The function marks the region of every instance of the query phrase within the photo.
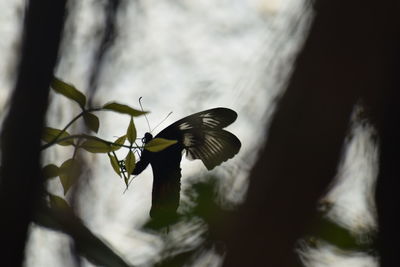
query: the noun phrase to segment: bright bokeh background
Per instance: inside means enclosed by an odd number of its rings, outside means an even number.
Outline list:
[[[213,170],[220,178],[219,185],[221,202],[230,207],[240,204],[244,200],[248,183],[247,176],[266,138],[265,131],[279,97],[283,92],[290,76],[296,55],[305,39],[313,16],[312,10],[305,0],[206,0],[202,1],[176,0],[122,1],[118,13],[117,36],[100,67],[97,89],[92,99],[93,107],[113,100],[139,108],[138,99],[143,96],[143,107],[151,112],[148,118],[153,128],[172,110],[172,115],[156,129],[155,133],[184,116],[206,109],[221,106],[233,109],[239,114],[237,121],[227,128],[239,137],[243,147],[236,157]],[[79,214],[90,229],[104,239],[132,264],[148,266],[160,259],[159,254],[168,244],[158,236],[139,229],[148,220],[151,198],[152,175],[150,167],[133,181],[128,191],[124,193],[124,183],[112,171],[107,157],[102,155],[88,155],[86,160],[90,169],[90,178],[85,180],[80,192],[79,203]],[[355,232],[376,227],[372,194],[377,169],[376,165],[377,147],[371,142],[373,129],[355,122],[351,139],[338,174],[337,183],[326,197],[335,206],[328,215]],[[103,1],[86,0],[70,2],[57,76],[86,93],[89,89],[89,80],[105,21]],[[24,2],[0,0],[0,110],[2,119],[7,108],[7,99],[12,88],[19,55],[20,29],[24,11]],[[69,240],[65,235],[32,226],[26,266],[73,266],[75,261],[70,257]],[[377,266],[375,259],[358,254],[344,254],[322,244],[318,249],[307,248],[301,252],[307,266]],[[47,124],[60,129],[79,112],[74,103],[52,92]],[[124,134],[130,117],[113,113],[98,112],[101,122],[99,136],[108,141]],[[182,188],[189,186],[185,178],[207,173],[201,162],[182,160]],[[50,148],[45,155],[45,162],[61,163],[73,153],[67,148]],[[199,259],[195,266],[218,266],[221,259],[210,253]],[[139,137],[149,130],[143,117],[135,120]],[[59,180],[49,182],[49,190],[59,195],[63,195]],[[191,226],[182,226],[183,232]],[[78,125],[69,132],[80,129]],[[191,242],[197,242],[193,236]]]

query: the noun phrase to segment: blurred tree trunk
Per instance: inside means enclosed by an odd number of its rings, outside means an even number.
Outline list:
[[[227,244],[228,250],[224,266],[256,266],[289,267],[301,265],[295,252],[296,242],[306,233],[311,222],[316,214],[316,209],[319,198],[323,195],[336,172],[353,107],[359,99],[363,99],[369,108],[370,114],[380,131],[382,127],[383,100],[399,85],[399,81],[393,79],[395,74],[393,69],[398,41],[398,5],[396,1],[378,1],[315,1],[316,16],[306,43],[296,62],[296,67],[286,92],[281,101],[269,130],[269,136],[265,147],[252,171],[248,197],[233,221],[227,222]],[[382,230],[387,226],[386,236],[396,230],[393,224],[388,225],[398,207],[398,201],[390,207],[392,213],[380,213]],[[398,246],[392,248],[391,252],[383,252],[390,239],[383,238],[380,252],[383,257],[393,257]],[[393,198],[396,191],[391,181],[382,186],[380,196],[390,193]],[[387,203],[378,197],[378,210],[382,211]],[[393,125],[394,121],[388,121],[386,133],[399,124]],[[399,106],[399,99],[392,99],[391,107]],[[379,184],[387,178],[381,175]],[[390,158],[394,155],[389,153],[385,158]],[[384,143],[387,136],[383,135]],[[395,266],[387,264],[383,266]]]
[[[21,266],[23,261],[28,227],[32,219],[34,206],[42,192],[43,183],[40,172],[40,138],[44,122],[49,90],[49,85],[53,75],[53,70],[56,63],[58,49],[64,20],[65,0],[31,0],[28,5],[24,25],[21,56],[15,88],[12,95],[7,116],[2,127],[1,142],[0,199],[0,233],[2,245],[1,254],[1,266]]]
[[[400,159],[399,155],[400,151],[400,59],[400,40],[399,35],[395,35],[393,42],[396,48],[395,52],[388,55],[393,59],[393,68],[387,72],[392,76],[388,78],[388,90],[385,91],[384,105],[382,109],[382,115],[379,121],[379,130],[381,143],[380,164],[380,168],[377,185],[376,197],[378,212],[379,236],[378,243],[381,267],[400,266],[399,252],[400,232],[399,233],[400,221],[399,217],[400,211],[400,194],[399,190],[400,170]],[[398,23],[396,28],[400,31],[400,23]]]

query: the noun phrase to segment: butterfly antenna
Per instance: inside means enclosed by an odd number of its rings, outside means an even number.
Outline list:
[[[169,113],[159,124],[154,127],[151,131],[152,132],[166,120],[173,112],[172,111],[170,112]]]
[[[151,128],[148,120],[146,114],[144,114],[144,116],[148,125],[149,130],[151,133]],[[139,98],[139,103],[142,111],[144,112],[141,101],[142,97]]]

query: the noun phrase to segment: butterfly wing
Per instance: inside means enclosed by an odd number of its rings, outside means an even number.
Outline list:
[[[187,157],[191,160],[197,159],[201,159],[204,164],[208,170],[210,170],[236,155],[240,149],[241,145],[240,141],[236,136],[229,132],[221,129],[217,130],[204,130],[201,134],[195,133],[186,133],[183,139],[187,141],[186,149],[186,153]]]
[[[168,139],[177,140],[182,146],[186,150],[186,154],[189,159],[201,159],[208,170],[214,169],[214,167],[231,158],[240,150],[241,144],[240,140],[229,132],[222,129],[235,121],[237,117],[237,113],[231,109],[223,108],[215,108],[193,114],[177,121],[159,133],[156,137],[160,137]]]

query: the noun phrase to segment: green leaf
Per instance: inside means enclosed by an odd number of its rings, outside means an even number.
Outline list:
[[[66,131],[62,132],[62,130],[57,129],[48,127],[44,127],[42,134],[42,140],[48,143],[53,142],[57,137],[57,140],[70,136],[68,132]],[[69,139],[61,142],[57,142],[57,144],[64,146],[74,145],[74,143],[73,139]]]
[[[53,90],[78,103],[81,107],[83,109],[86,103],[86,96],[72,85],[68,84],[61,80],[55,77],[51,83],[51,88],[52,86]]]
[[[126,135],[124,135],[120,137],[113,143],[118,145],[110,145],[112,146],[112,150],[115,151],[121,148],[122,145],[124,144],[126,139]]]
[[[127,130],[127,134],[126,134],[128,139],[131,144],[135,142],[136,138],[137,135],[136,130],[132,117],[131,118],[130,123]]]
[[[134,169],[136,164],[135,157],[134,153],[130,150],[129,151],[125,159],[125,166],[128,174],[130,174],[132,173]]]
[[[118,159],[114,156],[109,153],[107,155],[109,156],[110,162],[112,167],[117,174],[118,175],[121,177],[121,172],[120,167],[118,161]]]
[[[106,143],[100,139],[89,139],[85,141],[80,145],[80,146],[87,151],[94,153],[107,153],[112,151],[112,148],[110,144]]]
[[[49,164],[42,168],[43,177],[46,179],[47,179],[59,176],[60,172],[59,168],[55,165],[53,164]]]
[[[57,210],[70,211],[71,211],[71,207],[70,206],[66,200],[60,197],[55,195],[49,194],[50,202],[50,207]]]
[[[154,138],[144,146],[144,150],[145,149],[151,152],[157,152],[161,151],[170,146],[178,142],[176,140],[172,140],[161,138]]]
[[[88,128],[96,133],[98,132],[99,126],[99,120],[97,116],[91,113],[84,113],[83,117],[85,124]]]
[[[71,158],[63,162],[59,169],[60,175],[60,180],[64,190],[64,195],[67,193],[70,188],[75,182],[80,174],[80,167],[79,163],[75,160]]]
[[[108,103],[103,106],[103,109],[111,110],[117,112],[130,115],[135,117],[143,115],[149,113],[146,111],[140,111],[123,104],[118,103],[114,102],[110,102],[112,103]]]
[[[360,243],[357,237],[348,229],[340,225],[336,224],[336,223],[325,218],[322,218],[318,223],[320,224],[317,225],[318,235],[319,238],[326,241],[335,246],[344,250],[349,250],[347,251],[361,249],[364,244]]]

